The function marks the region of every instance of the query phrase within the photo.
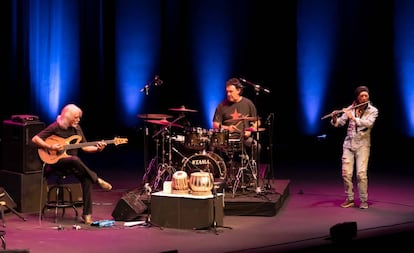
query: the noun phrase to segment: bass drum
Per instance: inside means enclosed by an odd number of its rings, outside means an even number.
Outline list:
[[[200,154],[195,154],[191,156],[187,159],[184,159],[183,165],[181,169],[186,172],[190,175],[195,172],[208,172],[212,173],[214,178],[225,179],[226,175],[226,165],[224,161],[218,154],[211,152],[204,152]]]

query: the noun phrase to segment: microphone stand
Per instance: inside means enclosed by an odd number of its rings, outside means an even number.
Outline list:
[[[219,232],[223,232],[221,231],[219,231],[218,228],[223,228],[232,229],[232,227],[226,226],[220,226],[217,224],[216,211],[216,202],[218,198],[216,197],[218,196],[217,191],[218,186],[215,186],[213,183],[212,195],[213,193],[213,206],[212,210],[213,214],[213,218],[212,222],[208,227],[200,228],[195,228],[195,230],[206,230],[214,232],[217,236]],[[223,197],[223,204],[224,202],[224,194]]]
[[[274,117],[274,113],[270,113],[266,121],[269,131],[268,139],[269,143],[269,162],[270,174],[269,176],[269,171],[266,171],[265,175],[267,176],[267,182],[265,186],[266,191],[267,190],[270,190],[272,186],[271,187],[270,181],[271,177],[273,180],[274,176],[274,172],[273,165],[274,164],[273,157],[273,142],[272,144],[273,136]]]
[[[151,222],[151,191],[152,193],[151,187],[146,184],[145,187],[145,189],[147,196],[148,207],[147,212],[146,218],[144,223],[140,224],[139,225],[143,227],[147,227],[148,228],[154,226],[159,228],[162,230],[164,229],[158,225],[155,224]]]
[[[255,93],[256,116],[256,129],[257,127],[256,134],[256,147],[255,145],[256,151],[256,158],[257,160],[255,164],[256,168],[256,193],[261,193],[262,191],[260,187],[259,181],[260,175],[260,163],[259,144],[260,146],[259,137],[259,133],[260,135],[259,128],[259,116],[258,112],[259,112],[257,104],[257,99],[261,90],[263,92],[269,94],[270,94],[270,89],[254,83],[242,78],[239,78],[241,81],[254,87]],[[253,145],[255,141],[253,138],[253,142],[252,145]]]

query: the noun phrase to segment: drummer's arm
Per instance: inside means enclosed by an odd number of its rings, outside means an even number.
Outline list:
[[[213,125],[213,129],[220,129],[221,124],[219,122],[215,122],[214,120]]]
[[[231,133],[235,131],[239,131],[236,126],[232,125],[222,125],[221,123],[217,122],[213,122],[213,129],[220,129],[227,130]]]

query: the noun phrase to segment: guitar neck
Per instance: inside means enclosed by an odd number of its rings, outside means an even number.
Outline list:
[[[104,141],[99,141],[87,142],[71,144],[66,145],[63,147],[67,150],[72,149],[76,149],[81,148],[87,146],[93,146],[101,142],[103,142],[107,144],[114,144],[114,140],[102,140]]]

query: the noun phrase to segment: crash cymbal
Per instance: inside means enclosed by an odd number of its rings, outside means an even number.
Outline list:
[[[147,122],[160,125],[166,126],[170,126],[183,128],[183,126],[181,126],[181,125],[170,122],[169,121],[165,119],[160,119],[162,120],[144,120]]]
[[[226,122],[237,122],[245,120],[248,121],[256,121],[258,118],[260,121],[260,117],[239,117],[241,118],[230,119],[223,121]]]
[[[186,108],[184,105],[178,108],[169,108],[170,111],[185,112],[199,112],[196,110]]]
[[[264,128],[258,128],[258,129],[251,127],[248,128],[244,130],[246,131],[255,132],[261,132],[267,130]]]
[[[171,118],[174,116],[163,114],[138,114],[137,117],[144,119],[164,119]]]

